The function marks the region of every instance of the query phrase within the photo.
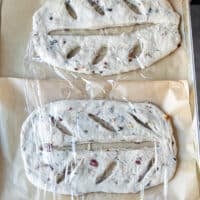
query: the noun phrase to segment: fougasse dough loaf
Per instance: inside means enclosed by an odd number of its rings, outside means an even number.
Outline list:
[[[75,72],[89,74],[99,74],[103,76],[117,74],[146,67],[151,65],[175,50],[180,42],[179,25],[180,19],[179,15],[175,12],[167,0],[75,0],[49,0],[33,15],[33,43],[35,53],[39,56],[41,60],[53,66]]]
[[[118,193],[136,193],[142,190],[165,182],[166,184],[173,176],[176,169],[176,153],[177,155],[176,143],[174,139],[172,126],[169,117],[157,107],[150,103],[131,103],[116,101],[92,100],[66,100],[57,102],[51,103],[34,111],[23,124],[21,134],[21,148],[26,174],[29,180],[36,186],[42,189],[53,192],[63,194],[72,194],[76,195],[95,192]]]

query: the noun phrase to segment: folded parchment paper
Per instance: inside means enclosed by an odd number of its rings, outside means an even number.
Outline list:
[[[143,198],[143,194],[126,194],[122,195],[97,193],[76,197],[72,197],[54,194],[42,191],[36,188],[29,183],[25,176],[21,154],[19,147],[20,130],[23,122],[30,112],[39,106],[53,101],[67,99],[99,99],[103,98],[137,102],[149,101],[157,105],[173,118],[174,132],[178,146],[178,164],[176,173],[174,177],[167,186],[167,194],[166,199],[171,200],[196,200],[200,199],[198,180],[198,172],[196,154],[197,150],[195,147],[195,132],[192,125],[192,118],[189,101],[189,91],[187,81],[159,81],[133,82],[129,81],[117,82],[110,81],[104,82],[84,82],[80,81],[75,85],[69,84],[65,81],[54,80],[48,81],[25,80],[19,79],[11,79],[2,78],[0,81],[0,135],[1,142],[0,152],[0,167],[1,171],[0,193],[0,199],[31,200],[49,200],[53,199],[64,200],[72,199],[97,200],[134,200]],[[161,185],[145,191],[144,200],[160,200],[165,199],[163,195],[165,186]]]

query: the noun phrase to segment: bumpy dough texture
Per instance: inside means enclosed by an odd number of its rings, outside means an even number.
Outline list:
[[[33,18],[33,42],[35,51],[41,59],[43,61],[53,66],[75,72],[89,74],[111,75],[126,72],[140,68],[144,68],[151,65],[155,62],[164,57],[176,49],[181,40],[178,27],[180,19],[179,15],[174,11],[167,0],[93,0],[93,5],[90,0],[73,0],[69,1],[63,0],[48,0],[35,14]],[[91,30],[95,29],[113,27],[129,27],[137,25],[135,30],[114,35],[110,34],[106,35],[49,35],[48,33],[52,31],[66,29],[79,29],[83,30],[87,29]],[[98,55],[103,47],[107,47],[107,52],[100,59]],[[75,54],[73,50],[78,48]],[[139,28],[138,25],[145,25]],[[98,62],[93,62],[97,58]],[[72,58],[70,52],[72,52],[73,57]]]
[[[173,130],[168,116],[153,104],[149,103],[130,103],[113,101],[95,100],[82,100],[70,101],[69,100],[52,103],[34,111],[23,124],[21,135],[21,148],[26,174],[29,180],[36,186],[45,190],[62,194],[81,194],[95,192],[120,193],[136,193],[144,189],[149,188],[170,180],[174,175],[176,168],[176,156],[177,152],[176,145],[173,135]]]

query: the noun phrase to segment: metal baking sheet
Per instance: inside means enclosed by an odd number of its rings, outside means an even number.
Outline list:
[[[43,1],[41,0],[21,0],[16,3],[16,0],[2,0],[1,21],[0,63],[0,76],[3,77],[29,78],[38,79],[60,79],[53,69],[44,64],[34,63],[31,66],[31,70],[27,70],[27,65],[24,61],[24,57],[27,53],[27,46],[31,32],[32,16],[34,12],[38,9]],[[188,0],[170,0],[171,3],[175,10],[180,14],[181,18],[180,30],[182,38],[181,46],[174,52],[165,58],[144,70],[139,70],[117,76],[107,77],[101,79],[134,80],[146,81],[153,80],[188,80],[190,90],[190,103],[193,119],[193,132],[196,138],[195,146],[198,162],[199,160],[199,144],[198,121],[199,123],[197,112],[196,83],[196,78],[194,65],[193,52],[191,28],[189,3]],[[92,76],[81,76],[87,80],[93,79]],[[65,77],[68,77],[67,72],[61,71]],[[94,77],[98,79],[100,77]]]

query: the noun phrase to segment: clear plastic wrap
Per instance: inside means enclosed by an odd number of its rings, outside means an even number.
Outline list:
[[[152,3],[136,7],[126,1],[118,1],[119,5],[125,4],[121,14],[123,18],[123,11],[130,17],[126,9],[130,8],[141,17],[135,19],[136,28],[128,21],[133,19],[127,17],[128,27],[116,26],[116,20],[120,24],[127,23],[116,16],[112,18],[113,27],[107,19],[103,22],[98,18],[116,11],[116,2],[110,0],[105,10],[104,1],[86,1],[82,1],[79,7],[72,3],[77,1],[66,1],[63,7],[64,0],[50,0],[40,2],[36,1],[30,5],[26,5],[28,11],[34,5],[36,11],[47,2],[50,2],[43,14],[42,8],[34,15],[32,32],[27,50],[22,53],[25,57],[24,64],[17,68],[17,72],[2,67],[2,73],[26,78],[31,77],[35,80],[26,79],[4,78],[0,79],[0,103],[2,167],[1,199],[8,199],[98,199],[171,199],[177,200],[188,199],[195,200],[200,198],[199,187],[199,147],[197,125],[195,83],[195,78],[193,66],[188,5],[186,0],[169,1],[178,15],[171,10],[165,11],[168,6],[164,1],[145,1]],[[73,6],[78,9],[82,22],[65,24],[63,10],[74,20],[78,19]],[[158,48],[161,53],[155,53],[155,58],[149,60],[142,54],[153,52],[144,45],[150,45],[154,50],[152,42]],[[180,15],[180,26],[181,44],[175,28],[166,20],[178,20]],[[72,62],[63,63],[63,55],[69,60],[81,51],[81,45],[84,51],[83,55]],[[1,65],[12,63],[19,64],[18,57],[11,60],[1,59]],[[82,8],[89,9],[86,13],[95,12],[99,15],[95,18],[81,12]],[[51,21],[55,19],[59,30],[55,30],[53,25],[45,24],[47,20]],[[61,44],[70,46],[66,52],[58,53]],[[98,65],[94,70],[89,62],[83,63],[88,60],[87,53],[92,58],[92,65]],[[7,48],[2,47],[3,55],[10,51],[10,44]],[[27,19],[31,21],[34,12],[28,12]],[[166,35],[170,29],[169,38],[159,38],[159,30],[161,36]],[[125,51],[126,56],[127,62],[122,62]],[[160,5],[162,9],[158,12],[154,11]],[[61,36],[51,36],[58,31]],[[133,58],[135,68],[130,68]],[[3,7],[8,8],[9,3],[4,3]],[[122,65],[126,65],[126,70],[121,70]],[[102,28],[101,24],[112,27]],[[53,53],[49,53],[49,49],[54,49]],[[71,35],[63,37],[62,33]],[[162,15],[151,15],[154,12]],[[6,27],[3,23],[3,34]],[[80,44],[71,45],[74,41]],[[59,67],[64,65],[68,70]],[[86,74],[75,72],[80,70]],[[27,31],[30,36],[31,28]],[[50,47],[45,43],[51,42]],[[87,28],[94,25],[94,29]],[[27,17],[24,13],[22,19]],[[104,64],[99,66],[102,60]],[[129,40],[135,41],[130,44]],[[22,44],[21,48],[26,49]]]
[[[27,116],[25,108],[28,101],[28,107],[30,113],[37,108],[47,104],[65,99],[89,99],[93,98],[100,99],[109,99],[128,102],[142,102],[146,101],[151,102],[158,106],[172,118],[174,129],[173,133],[176,139],[178,149],[177,164],[175,175],[171,181],[166,185],[160,185],[144,191],[145,199],[160,199],[164,198],[163,193],[167,187],[166,193],[168,199],[181,199],[185,198],[198,199],[199,194],[198,183],[198,178],[196,161],[194,143],[194,137],[192,127],[192,117],[189,102],[189,94],[187,82],[182,81],[180,82],[161,81],[149,82],[115,82],[115,86],[107,82],[92,82],[93,88],[82,87],[82,89],[76,88],[69,90],[65,81],[39,81],[12,79],[2,79],[0,85],[4,87],[1,88],[1,114],[4,116],[1,122],[2,132],[8,132],[14,134],[4,134],[2,140],[4,145],[3,151],[3,155],[7,155],[6,162],[3,162],[3,174],[7,177],[4,182],[3,199],[11,198],[20,199],[26,199],[31,197],[33,199],[64,199],[68,198],[93,199],[112,199],[138,199],[142,194],[117,194],[97,193],[84,195],[77,197],[61,195],[46,192],[30,184],[25,175],[22,157],[21,156],[21,148],[19,144],[12,141],[19,140],[20,134],[21,126]],[[28,86],[27,91],[29,91],[28,95],[23,90],[24,85]],[[11,91],[16,94],[15,96],[9,95]],[[39,91],[39,96],[33,91]],[[191,187],[187,184],[192,181]],[[142,91],[149,91],[145,93],[139,92]],[[12,192],[8,189],[12,187]]]

